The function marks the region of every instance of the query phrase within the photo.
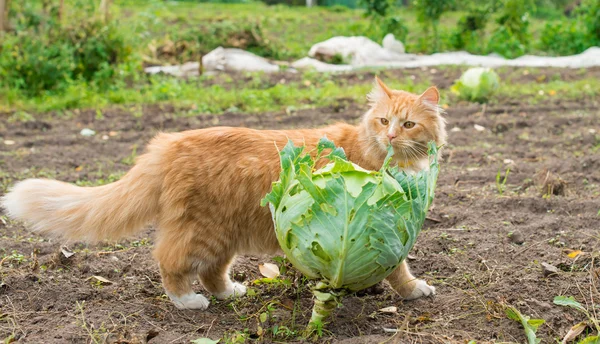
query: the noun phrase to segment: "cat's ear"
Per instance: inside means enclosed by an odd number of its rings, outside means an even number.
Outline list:
[[[373,84],[373,88],[371,92],[367,96],[368,101],[372,105],[379,103],[381,101],[390,99],[392,94],[392,90],[386,85],[376,76]]]
[[[440,95],[438,89],[434,86],[430,86],[424,93],[420,95],[419,99],[422,101],[429,103],[431,105],[437,105],[439,101],[440,97]]]

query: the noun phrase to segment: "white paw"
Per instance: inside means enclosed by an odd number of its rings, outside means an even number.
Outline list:
[[[224,291],[219,293],[215,293],[214,296],[218,299],[222,300],[226,299],[230,297],[238,297],[242,296],[246,294],[246,290],[247,288],[243,285],[239,283],[235,282],[237,283],[231,283],[228,288]]]
[[[405,298],[405,300],[412,300],[426,296],[431,296],[435,295],[436,290],[434,286],[432,286],[428,285],[426,281],[422,280],[417,280],[416,283],[414,290],[412,291],[410,295]]]
[[[187,309],[204,310],[208,307],[210,303],[207,298],[200,294],[192,293],[182,295],[178,297],[168,292],[167,294],[174,304],[178,309]]]

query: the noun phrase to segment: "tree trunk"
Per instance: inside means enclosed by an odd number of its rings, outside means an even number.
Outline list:
[[[100,13],[102,20],[106,23],[108,23],[110,19],[110,7],[112,0],[101,0],[100,7],[99,6]]]
[[[309,7],[313,7],[315,4],[316,0],[306,0],[306,6]]]
[[[9,0],[0,0],[0,32],[7,31],[9,26],[8,23],[8,16]]]
[[[58,14],[58,19],[61,24],[62,24],[64,7],[64,0],[60,0]]]

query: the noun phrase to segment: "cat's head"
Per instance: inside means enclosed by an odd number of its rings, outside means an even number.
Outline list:
[[[398,90],[392,90],[376,77],[373,90],[369,93],[368,98],[371,108],[364,116],[362,125],[365,131],[369,145],[374,145],[384,153],[389,145],[393,146],[396,158],[400,164],[409,164],[427,157],[427,145],[429,141],[435,141],[439,147],[446,143],[446,125],[445,120],[442,116],[442,111],[438,105],[439,95],[438,89],[432,86],[420,95]]]

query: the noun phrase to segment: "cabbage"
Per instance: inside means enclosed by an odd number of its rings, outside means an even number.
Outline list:
[[[271,192],[262,200],[262,205],[269,205],[273,219],[277,238],[282,249],[293,266],[309,278],[319,280],[314,289],[315,303],[309,328],[320,328],[322,321],[337,304],[336,297],[371,286],[385,278],[405,259],[415,242],[425,219],[427,211],[433,199],[438,174],[437,149],[434,143],[429,143],[430,169],[414,175],[390,166],[392,148],[380,171],[370,171],[348,161],[342,149],[334,147],[334,143],[324,138],[318,144],[315,158],[303,153],[305,147],[296,147],[290,140],[280,153],[281,165],[280,179],[273,183]],[[322,157],[324,149],[332,149],[326,157],[330,162],[320,169],[316,169],[316,162]]]
[[[458,94],[460,98],[465,100],[482,103],[486,103],[499,87],[499,78],[496,72],[489,68],[483,68],[480,67],[468,69],[452,87],[451,89],[454,93]]]

